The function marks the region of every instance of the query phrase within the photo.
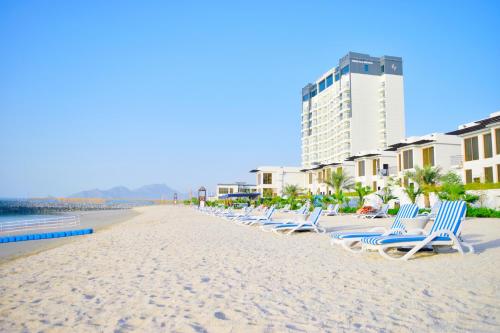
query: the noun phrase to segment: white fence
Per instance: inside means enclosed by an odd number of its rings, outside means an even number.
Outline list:
[[[80,216],[64,216],[62,217],[42,218],[38,219],[16,220],[12,221],[0,222],[0,235],[4,234],[38,230],[54,229],[72,227],[80,225]]]

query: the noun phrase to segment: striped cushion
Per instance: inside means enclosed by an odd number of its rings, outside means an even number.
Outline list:
[[[391,244],[396,243],[415,242],[419,242],[423,240],[428,236],[425,235],[395,235],[391,236],[387,236],[369,237],[363,238],[361,240],[364,244],[375,245]],[[452,240],[448,237],[443,237],[439,236],[441,237],[437,237],[432,241],[449,241]]]
[[[358,238],[371,237],[380,236],[381,234],[382,233],[362,232],[354,232],[352,233],[332,233],[331,237],[334,239],[340,239],[338,240],[345,239]]]
[[[405,229],[405,226],[402,224],[401,219],[406,218],[411,218],[415,217],[418,213],[418,207],[414,204],[406,204],[401,207],[390,229]],[[379,236],[383,233],[369,232],[345,232],[343,233],[332,233],[331,237],[335,239],[356,238],[368,237],[373,236]],[[393,233],[396,234],[402,234],[401,230]]]
[[[466,203],[463,201],[444,201],[441,205],[437,214],[433,225],[430,231],[430,233],[441,230],[451,230],[456,236],[460,226],[461,222],[466,213]],[[440,236],[446,236],[443,232]]]

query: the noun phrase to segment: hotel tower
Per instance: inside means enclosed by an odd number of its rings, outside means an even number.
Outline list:
[[[358,152],[380,148],[384,148],[401,140],[405,135],[404,96],[403,81],[402,58],[390,56],[374,57],[364,54],[350,52],[339,60],[339,65],[325,73],[313,83],[307,84],[302,90],[302,167],[307,168],[313,167],[318,164],[326,164],[340,162]]]

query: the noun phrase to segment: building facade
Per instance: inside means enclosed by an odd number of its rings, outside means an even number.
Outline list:
[[[383,56],[379,58],[363,54],[350,52],[339,60],[339,64],[319,77],[314,83],[307,84],[302,90],[302,120],[301,124],[302,146],[302,167],[310,168],[318,164],[328,164],[343,161],[355,152],[386,147],[391,144],[397,142],[405,136],[404,98],[402,61],[400,57]]]
[[[244,182],[234,182],[236,183],[218,184],[217,183],[216,190],[216,196],[218,199],[221,195],[237,193],[243,193],[256,192],[258,188],[254,185],[248,184]]]
[[[383,188],[387,185],[389,177],[397,177],[397,155],[395,152],[381,150],[377,150],[360,152],[346,159],[354,163],[354,181],[361,184],[366,187],[370,187],[373,191],[377,191]]]
[[[287,185],[295,185],[304,190],[304,175],[299,167],[289,167],[267,166],[262,166],[250,171],[250,172],[256,174],[256,190],[264,197],[283,196],[283,191]]]
[[[387,151],[396,152],[397,155],[398,177],[401,181],[401,185],[404,187],[408,186],[409,180],[405,177],[405,173],[409,171],[415,171],[415,167],[434,166],[439,166],[444,174],[449,171],[459,172],[462,166],[461,141],[458,136],[439,133],[434,133],[428,135],[416,137],[410,137],[388,147]]]
[[[462,176],[465,183],[479,182],[484,183],[500,182],[500,111],[492,114],[487,118],[472,123],[459,126],[458,130],[446,133],[452,135],[457,135],[461,137],[461,143],[463,158]]]

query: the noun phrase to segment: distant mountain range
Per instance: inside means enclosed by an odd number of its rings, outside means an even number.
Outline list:
[[[181,193],[171,188],[164,184],[151,184],[153,185],[148,185],[132,190],[123,186],[117,186],[107,190],[94,189],[76,193],[69,196],[71,198],[92,198],[115,199],[159,199],[172,200],[174,193],[177,193],[179,199],[183,199],[187,197],[187,194]]]

